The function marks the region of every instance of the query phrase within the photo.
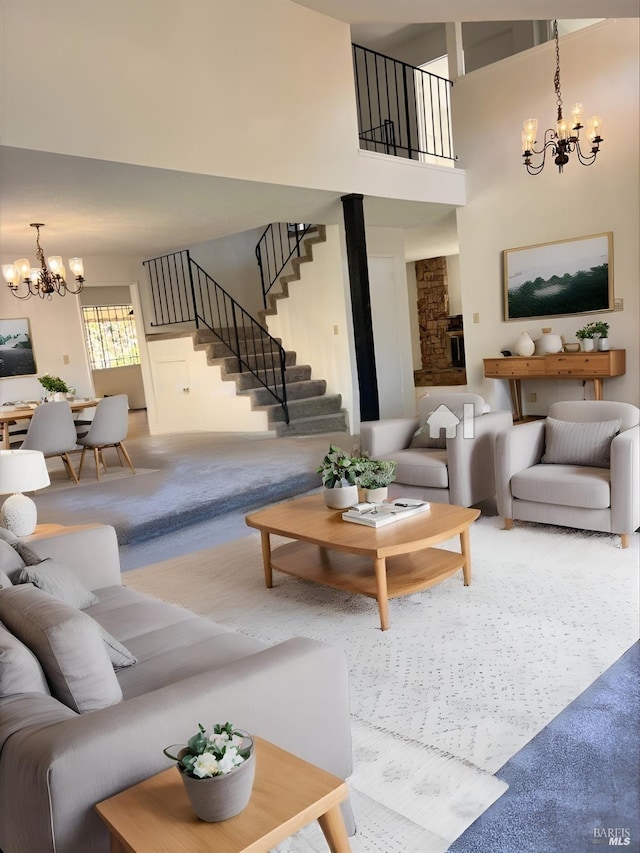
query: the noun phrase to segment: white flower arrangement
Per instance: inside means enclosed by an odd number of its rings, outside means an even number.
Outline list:
[[[236,730],[231,723],[215,724],[209,734],[203,725],[199,723],[199,731],[188,740],[187,746],[174,755],[168,751],[175,747],[166,747],[163,751],[166,756],[176,761],[179,771],[194,778],[203,779],[227,774],[250,757],[253,743],[249,735],[241,730]]]

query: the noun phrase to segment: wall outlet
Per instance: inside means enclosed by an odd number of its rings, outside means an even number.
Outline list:
[[[621,298],[615,298],[614,301],[614,311],[623,311],[624,304],[624,300]]]
[[[475,324],[479,324],[480,322],[480,314],[476,312],[472,316],[474,325]]]
[[[338,325],[334,325],[333,328],[333,333],[335,336],[339,335],[339,329]]]
[[[70,361],[70,359],[69,355],[63,355],[63,364],[65,365],[69,365]]]
[[[531,392],[527,393],[527,401],[531,403],[536,403],[537,401],[537,393],[535,392]]]

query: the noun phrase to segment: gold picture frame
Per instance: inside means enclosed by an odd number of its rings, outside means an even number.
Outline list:
[[[582,237],[504,250],[503,257],[504,319],[508,321],[532,318],[544,318],[613,311],[613,231]]]

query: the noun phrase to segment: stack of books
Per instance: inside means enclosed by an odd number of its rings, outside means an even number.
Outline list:
[[[342,514],[342,518],[346,521],[376,528],[384,526],[429,510],[430,502],[407,498],[398,498],[391,502],[378,504],[368,503],[360,503],[351,507]]]

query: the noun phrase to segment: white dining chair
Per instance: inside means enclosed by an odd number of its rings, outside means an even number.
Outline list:
[[[30,421],[25,438],[19,448],[25,450],[40,450],[46,458],[60,455],[68,475],[77,485],[79,481],[68,453],[76,448],[76,429],[69,403],[65,401],[43,403],[36,408]]]
[[[111,447],[115,448],[121,466],[123,466],[123,457],[134,475],[136,472],[128,453],[123,443],[128,431],[128,398],[125,393],[104,398],[98,402],[93,419],[86,435],[77,438],[77,444],[83,447],[79,469],[79,476],[81,476],[87,449],[93,449],[96,468],[96,478],[100,480],[100,464],[107,473],[103,452],[105,448]]]

